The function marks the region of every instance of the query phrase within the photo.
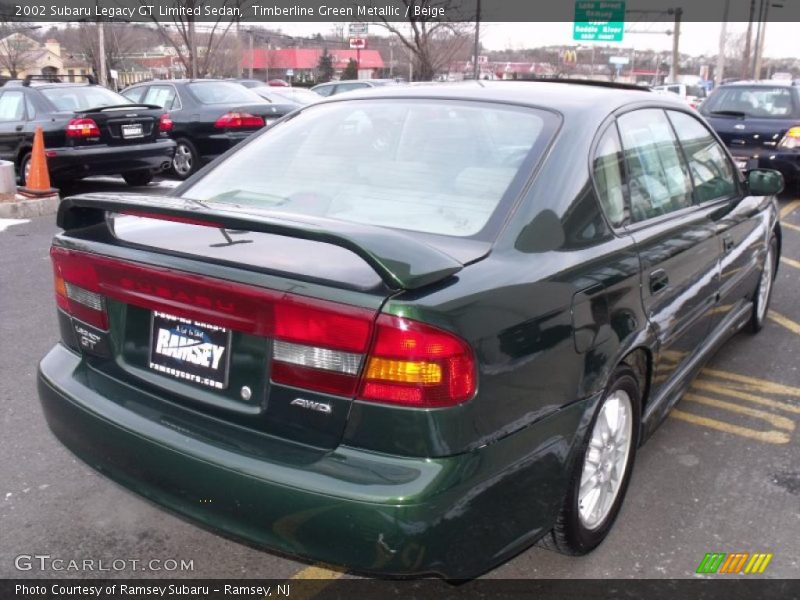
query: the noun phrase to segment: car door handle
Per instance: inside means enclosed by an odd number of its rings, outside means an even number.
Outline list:
[[[669,280],[667,272],[663,269],[658,269],[650,273],[649,278],[649,286],[651,294],[657,294],[663,290],[668,286]]]
[[[15,131],[19,132],[23,130],[24,126],[22,125],[18,125],[15,127]]]
[[[723,243],[723,249],[725,253],[730,252],[734,247],[734,238],[730,235],[724,235],[722,239]]]

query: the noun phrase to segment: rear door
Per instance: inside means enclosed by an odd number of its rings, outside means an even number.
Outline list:
[[[666,114],[662,109],[642,109],[623,114],[618,119],[628,177],[630,221],[629,231],[636,243],[642,270],[642,300],[644,308],[658,341],[659,354],[654,367],[653,392],[669,382],[677,366],[689,360],[702,345],[709,331],[719,285],[718,267],[719,259],[718,241],[710,210],[696,205],[693,200],[691,180],[678,143]]]
[[[0,160],[15,161],[17,150],[24,135],[25,113],[25,98],[22,90],[5,90],[0,97]]]

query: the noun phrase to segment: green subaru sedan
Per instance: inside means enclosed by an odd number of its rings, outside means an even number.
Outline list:
[[[570,555],[587,554],[604,540],[620,511],[639,448],[679,399],[704,361],[735,331],[763,327],[782,243],[775,197],[784,184],[779,173],[759,169],[740,174],[726,148],[698,114],[679,100],[622,85],[564,82],[494,82],[389,88],[339,96],[296,111],[207,166],[165,198],[125,194],[88,194],[63,199],[51,251],[61,340],[41,361],[37,385],[49,427],[63,444],[88,464],[132,491],[198,522],[265,548],[366,573],[471,579],[538,541]]]

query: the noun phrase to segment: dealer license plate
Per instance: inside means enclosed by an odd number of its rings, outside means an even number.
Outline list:
[[[163,374],[178,379],[217,389],[225,389],[228,384],[228,373],[230,360],[231,332],[226,328],[153,311],[151,321],[150,368]]]

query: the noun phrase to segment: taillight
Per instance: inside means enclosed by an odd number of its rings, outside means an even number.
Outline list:
[[[72,138],[83,138],[98,137],[100,136],[100,132],[99,128],[93,119],[89,118],[76,118],[69,121],[66,128],[66,136]]]
[[[778,145],[780,147],[786,149],[792,149],[800,147],[800,127],[791,127],[787,132],[783,138]]]
[[[159,132],[168,132],[174,129],[174,123],[169,114],[165,113],[160,116],[159,122]]]
[[[382,315],[377,318],[375,338],[368,356],[358,396],[362,399],[416,407],[442,407],[460,403],[472,397],[476,389],[475,360],[469,345],[453,334],[429,325],[407,319],[388,315]]]
[[[83,322],[103,330],[108,330],[108,321],[104,296],[99,293],[97,274],[90,264],[82,260],[80,255],[60,248],[51,247],[51,257],[54,273],[56,300],[58,306],[63,310]]]
[[[264,126],[264,120],[262,117],[242,112],[227,112],[216,120],[215,125],[216,128],[256,128]]]
[[[55,277],[56,299],[59,307],[81,321],[104,330],[108,330],[107,299],[212,324],[272,340],[271,380],[278,384],[376,402],[420,408],[447,407],[469,400],[476,392],[476,365],[474,355],[468,343],[450,332],[417,321],[385,314],[375,317],[374,310],[287,293],[53,246],[51,252]]]

